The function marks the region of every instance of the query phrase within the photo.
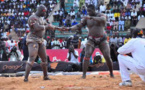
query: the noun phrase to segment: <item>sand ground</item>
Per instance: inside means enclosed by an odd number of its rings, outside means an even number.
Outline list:
[[[138,75],[132,74],[131,76],[133,84],[133,86],[131,87],[121,87],[118,85],[121,81],[120,75],[115,75],[115,78],[110,78],[109,75],[87,75],[87,78],[85,79],[80,79],[81,75],[64,75],[48,76],[53,80],[45,81],[44,81],[42,76],[40,77],[35,78],[31,76],[29,76],[29,82],[23,82],[23,78],[25,77],[0,77],[0,90],[145,90],[145,83],[143,83],[139,77]]]

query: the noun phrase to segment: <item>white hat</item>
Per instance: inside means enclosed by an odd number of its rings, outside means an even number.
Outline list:
[[[98,52],[96,52],[96,56],[100,55],[100,53]]]

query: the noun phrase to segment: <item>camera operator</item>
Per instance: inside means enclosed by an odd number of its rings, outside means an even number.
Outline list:
[[[1,37],[0,38],[1,38],[0,41],[0,61],[8,61],[7,53],[8,53],[5,46],[5,43]]]
[[[9,52],[10,61],[20,61],[20,56],[21,56],[18,50],[17,51],[17,47],[13,46],[10,53]]]
[[[79,64],[78,58],[79,54],[78,56],[78,51],[74,50],[74,46],[72,45],[70,45],[68,55],[67,53],[67,57],[69,61],[69,62],[72,66],[73,71],[78,71],[80,69],[79,66],[80,62]],[[69,66],[69,68],[70,68],[70,67]]]

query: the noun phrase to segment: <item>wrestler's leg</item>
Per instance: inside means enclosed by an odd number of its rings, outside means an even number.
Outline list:
[[[82,78],[85,79],[86,77],[86,73],[88,69],[89,63],[91,61],[89,61],[92,54],[95,48],[95,46],[93,42],[89,40],[88,39],[85,50],[85,55],[83,63],[83,68],[82,66],[83,70],[83,74]]]
[[[51,80],[48,78],[47,71],[47,63],[48,65],[47,61],[46,48],[44,44],[42,43],[43,44],[39,44],[38,56],[39,55],[40,56],[42,63],[41,61],[41,65],[43,72],[44,78],[42,79],[47,80]]]
[[[38,43],[34,42],[35,43],[29,43],[28,46],[29,56],[28,60],[26,64],[25,73],[24,82],[27,82],[28,81],[28,77],[31,70],[33,64],[38,53],[38,49],[39,47]]]
[[[113,72],[113,65],[112,60],[110,54],[110,48],[108,43],[105,39],[105,41],[101,42],[99,46],[100,49],[105,59],[108,66],[110,72],[110,76],[113,77],[114,77]]]

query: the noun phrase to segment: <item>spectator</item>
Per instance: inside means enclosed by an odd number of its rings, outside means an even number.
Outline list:
[[[67,47],[67,42],[64,38],[61,44],[62,48],[62,49],[66,49]]]
[[[0,36],[1,41],[0,39],[0,61],[8,61],[8,58],[7,53],[8,53],[6,49],[5,44],[1,37]]]
[[[134,9],[132,13],[131,13],[132,25],[135,26],[137,22],[137,13]]]
[[[113,26],[113,30],[118,30],[118,21],[114,21]]]
[[[58,21],[58,12],[56,11],[54,11],[53,15],[54,21]]]
[[[140,12],[140,15],[138,15],[138,20],[139,22],[140,18],[144,18],[144,14],[143,16]]]
[[[11,49],[11,51],[8,56],[10,57],[10,61],[20,61],[21,54],[17,49],[15,46]]]
[[[125,24],[124,20],[120,19],[122,20],[119,20],[119,32],[122,28],[122,31],[124,31],[124,24]]]
[[[130,19],[128,17],[126,21],[125,19],[125,27],[124,25],[126,31],[127,30],[130,28],[131,24]]]
[[[65,25],[66,27],[70,27],[71,25],[71,18],[70,14],[68,14],[65,21]]]
[[[75,11],[73,10],[71,10],[70,13],[71,18],[75,18]]]
[[[81,18],[81,13],[82,15],[80,8],[76,14],[77,18]]]
[[[85,1],[86,0],[80,0],[79,3],[79,8],[80,8],[84,5]]]
[[[74,71],[79,71],[80,67],[79,69],[79,64],[80,64],[78,60],[78,55],[79,57],[78,52],[79,51],[74,50],[74,49],[73,45],[70,45],[68,55],[67,53],[67,57],[69,61],[70,62],[74,64],[74,67],[72,67],[76,70]]]
[[[118,49],[118,54],[119,52],[118,58],[120,71],[122,82],[118,85],[123,86],[132,86],[132,84],[129,74],[128,69],[133,72],[139,75],[143,82],[145,82],[145,59],[144,61],[145,56],[145,54],[144,56],[145,50],[144,46],[145,41],[143,38],[142,40],[143,31],[139,30],[134,30],[132,36],[133,34],[133,39],[132,39],[124,45]],[[141,46],[136,46],[139,45]]]
[[[60,49],[60,44],[59,39],[54,38],[54,39],[51,44],[53,50],[54,49]]]
[[[87,11],[85,7],[83,6],[82,10],[82,14],[87,15]]]
[[[73,5],[73,7],[79,7],[79,1],[78,0],[74,0]]]
[[[60,0],[60,5],[61,7],[59,8],[63,9],[64,13],[65,11],[65,0]]]
[[[125,44],[131,39],[128,34],[125,38],[124,43]]]
[[[101,4],[100,7],[100,11],[101,13],[105,13],[106,7],[104,4]]]

